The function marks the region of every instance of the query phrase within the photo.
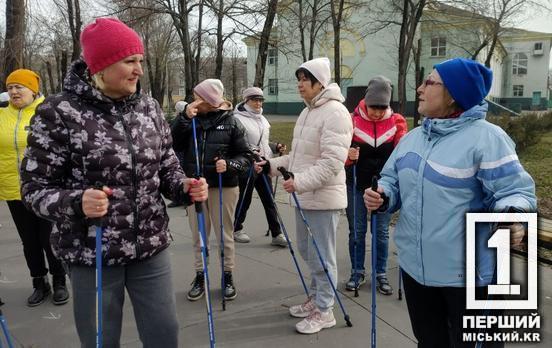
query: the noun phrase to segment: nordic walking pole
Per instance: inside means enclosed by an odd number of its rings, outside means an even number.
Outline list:
[[[277,176],[275,180],[275,183],[273,188],[271,188],[272,196],[273,200],[275,200],[275,198],[277,190],[278,180],[279,176]],[[265,236],[269,236],[270,234],[270,227],[269,227],[266,232]],[[282,156],[282,152],[279,152],[278,158]]]
[[[376,245],[377,237],[377,212],[372,210],[371,215],[371,269],[372,267],[371,278],[372,304],[371,303],[372,313],[371,344],[372,348],[376,348],[376,273],[377,251]],[[378,184],[377,176],[372,177],[372,184],[371,189],[375,192],[377,192]]]
[[[224,312],[226,309],[225,287],[224,270],[224,238],[223,215],[222,211],[223,203],[222,178],[222,173],[218,173],[219,197],[219,211],[220,233],[220,251],[221,273],[221,284],[222,304],[222,308]],[[223,159],[222,153],[219,153],[218,159]]]
[[[95,258],[96,274],[95,284],[96,286],[96,327],[97,331],[96,338],[96,348],[102,348],[103,344],[103,297],[102,280],[103,260],[102,239],[104,230],[103,223],[103,217],[91,219],[92,225],[95,225],[96,234],[95,239],[95,246],[96,254]],[[105,192],[109,197],[112,193],[112,190],[97,182],[93,189],[99,190]]]
[[[237,211],[236,218],[234,222],[234,227],[233,225],[234,232],[238,222],[244,202],[244,198],[246,194],[253,175],[253,165],[252,165],[249,171],[248,176],[243,194],[240,198],[241,198],[241,201]]]
[[[285,238],[288,244],[289,249],[296,268],[300,277],[301,282],[307,296],[309,298],[309,291],[298,263],[296,258],[295,253],[290,240],[286,229],[280,214],[278,210],[276,202],[273,197],[272,202],[275,209],[280,226],[283,232]],[[266,188],[269,189],[270,185],[266,176],[266,174],[261,174]]]
[[[208,270],[208,262],[207,245],[204,216],[202,202],[195,202],[195,208],[197,216],[201,251],[204,276],[205,297],[207,310],[210,345],[211,348],[215,348],[215,335],[210,294]],[[195,116],[192,120],[194,151],[196,163],[196,179],[200,179],[200,169],[196,127]]]
[[[353,196],[353,228],[354,232],[353,233],[354,237],[353,248],[353,274],[356,278],[356,273],[357,251],[357,228],[356,213],[357,179],[356,173],[357,165],[357,160],[354,160],[352,168],[353,172],[353,190],[352,188]],[[360,284],[360,279],[358,283],[359,284],[355,283],[354,297],[359,297],[358,291]],[[355,148],[358,150],[358,147]]]
[[[292,196],[299,212],[306,227],[308,233],[313,242],[313,244],[317,253],[322,266],[334,293],[340,307],[344,315],[344,319],[346,322],[347,326],[352,327],[352,323],[349,316],[346,311],[333,282],[329,274],[326,263],[322,257],[320,250],[313,235],[307,220],[301,207],[300,206],[297,196],[293,191]],[[281,172],[285,180],[287,180],[293,176],[293,174],[282,167],[276,168]]]
[[[96,348],[102,348],[103,344],[103,298],[102,279],[103,262],[102,239],[104,230],[103,225],[103,217],[96,218],[90,220],[94,226],[95,225],[96,236],[95,237],[95,248],[96,252],[95,259],[96,275],[95,279],[96,285]],[[104,186],[98,183],[94,187],[94,189],[102,191],[104,190]],[[107,189],[106,195],[111,195],[111,190]]]
[[[0,310],[0,324],[2,328],[8,347],[9,348],[14,348],[6,322],[1,309]],[[0,347],[2,346],[1,341],[0,339]]]

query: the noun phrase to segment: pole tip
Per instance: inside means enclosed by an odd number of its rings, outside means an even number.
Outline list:
[[[350,318],[349,315],[345,315],[345,317],[344,318],[348,327],[352,327],[353,325],[351,321],[350,322]]]

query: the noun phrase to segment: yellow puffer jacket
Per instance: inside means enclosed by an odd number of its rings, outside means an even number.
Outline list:
[[[22,109],[17,109],[11,105],[0,109],[0,200],[20,200],[20,184],[19,169],[27,143],[27,138],[29,127],[31,117],[35,114],[35,110],[39,104],[43,102],[44,97],[39,97],[33,103]]]

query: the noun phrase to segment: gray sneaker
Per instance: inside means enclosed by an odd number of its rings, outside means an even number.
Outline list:
[[[249,243],[250,241],[250,237],[242,230],[238,231],[234,231],[233,235],[234,239],[235,242],[242,243]]]
[[[276,236],[272,238],[271,245],[280,247],[285,248],[289,245],[288,244],[283,234],[281,233]]]

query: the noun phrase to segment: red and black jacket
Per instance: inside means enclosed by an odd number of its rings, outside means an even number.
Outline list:
[[[407,124],[405,119],[401,114],[394,113],[390,108],[382,119],[376,121],[368,119],[367,108],[363,99],[361,101],[352,114],[354,129],[351,147],[360,147],[359,157],[357,164],[357,189],[364,190],[371,186],[371,180],[374,175],[379,175],[384,165],[401,138],[407,131]],[[353,162],[348,159],[346,162],[347,184],[353,184],[352,169]]]

